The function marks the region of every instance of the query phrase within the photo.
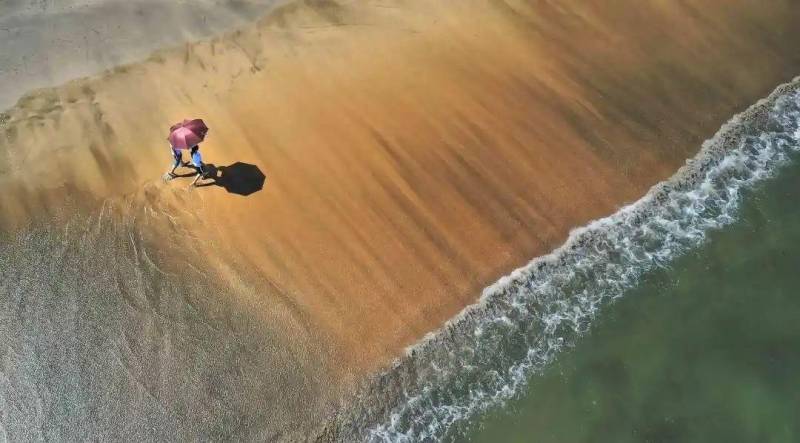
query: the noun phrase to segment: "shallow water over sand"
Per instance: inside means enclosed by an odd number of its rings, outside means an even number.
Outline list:
[[[585,442],[604,441],[627,442],[656,441],[703,442],[791,442],[800,440],[800,428],[796,415],[800,407],[797,375],[800,370],[800,272],[800,161],[796,161],[776,178],[746,195],[739,222],[711,236],[706,246],[647,277],[638,287],[630,291],[620,303],[605,310],[590,334],[562,356],[543,374],[532,377],[526,393],[503,409],[476,420],[472,432],[458,438],[475,442]]]

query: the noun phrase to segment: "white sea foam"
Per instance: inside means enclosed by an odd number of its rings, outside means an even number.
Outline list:
[[[480,302],[467,308],[438,331],[407,350],[407,355],[365,389],[356,408],[338,424],[338,435],[346,439],[356,437],[373,441],[419,441],[451,437],[469,417],[502,404],[522,390],[530,376],[543,369],[564,348],[572,345],[590,326],[599,309],[635,285],[643,274],[666,264],[705,241],[708,232],[734,222],[742,191],[770,176],[800,150],[800,76],[726,123],[712,139],[705,141],[700,152],[667,181],[657,184],[641,199],[610,216],[573,231],[565,244],[550,254],[534,260],[484,290]]]

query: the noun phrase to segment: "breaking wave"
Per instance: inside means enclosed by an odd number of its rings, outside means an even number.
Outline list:
[[[662,266],[704,242],[709,231],[728,225],[735,219],[742,191],[770,176],[800,151],[800,76],[730,120],[672,178],[654,186],[644,197],[614,214],[573,231],[565,244],[550,254],[534,260],[484,290],[479,303],[469,307],[442,328],[413,347],[393,367],[372,380],[360,394],[345,416],[339,417],[331,430],[339,439],[365,439],[371,441],[413,441],[451,439],[467,430],[467,418],[502,405],[523,390],[530,376],[544,369],[562,350],[573,345],[589,329],[600,308],[623,295],[643,274]]]

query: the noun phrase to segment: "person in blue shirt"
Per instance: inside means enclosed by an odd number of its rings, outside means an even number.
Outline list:
[[[197,182],[202,178],[205,178],[206,172],[203,164],[201,155],[199,151],[199,145],[194,145],[196,146],[192,147],[190,152],[191,156],[191,161],[197,173],[195,179],[192,184],[193,186],[197,186]]]

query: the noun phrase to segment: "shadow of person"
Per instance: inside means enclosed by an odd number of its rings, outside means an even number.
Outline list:
[[[262,190],[266,177],[259,167],[255,165],[241,162],[237,162],[230,165],[217,167],[213,164],[204,164],[207,171],[204,178],[213,180],[211,182],[207,182],[196,185],[199,187],[212,186],[219,186],[224,188],[227,192],[244,196],[247,196]]]

